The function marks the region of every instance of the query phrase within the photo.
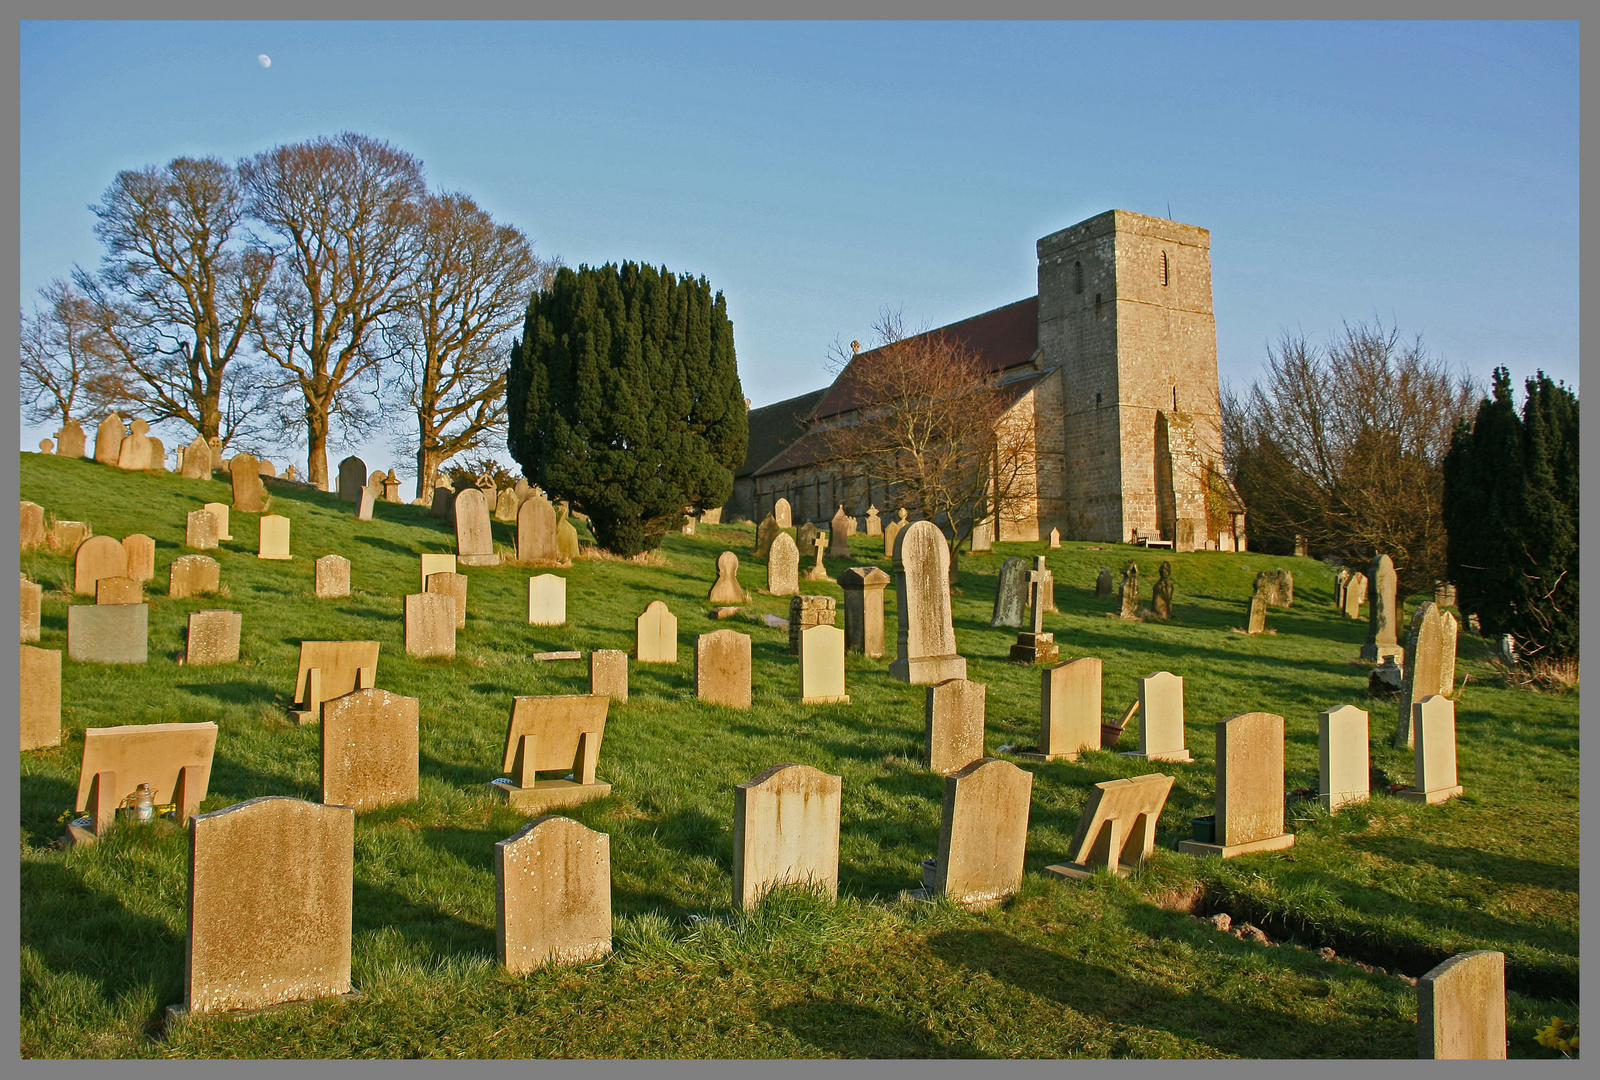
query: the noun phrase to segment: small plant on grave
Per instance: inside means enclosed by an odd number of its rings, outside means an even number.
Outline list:
[[[1537,1033],[1536,1042],[1540,1045],[1557,1051],[1570,1060],[1579,1056],[1579,1024],[1569,1023],[1556,1016],[1551,1016],[1549,1024]]]

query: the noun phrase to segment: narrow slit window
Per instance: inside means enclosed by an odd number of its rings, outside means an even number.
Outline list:
[[[1074,271],[1075,292],[1081,295],[1084,291],[1084,276],[1082,262],[1075,262]]]
[[[1161,254],[1160,267],[1160,282],[1162,286],[1167,286],[1170,282],[1170,272],[1169,261],[1167,252],[1164,249]]]

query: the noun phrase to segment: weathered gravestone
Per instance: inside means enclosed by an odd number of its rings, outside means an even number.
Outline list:
[[[1033,760],[1077,760],[1084,751],[1100,748],[1101,742],[1103,665],[1100,659],[1085,656],[1041,670],[1040,731],[1038,750],[1016,755]]]
[[[1441,656],[1439,682],[1439,693],[1453,698],[1455,694],[1455,676],[1459,627],[1458,620],[1453,612],[1446,610],[1441,613]]]
[[[428,593],[449,596],[453,604],[455,629],[464,629],[467,611],[467,591],[468,579],[464,574],[444,572],[429,575],[425,583],[424,591]]]
[[[319,598],[329,598],[346,597],[350,595],[350,576],[351,564],[349,560],[334,553],[319,558],[315,561],[314,580],[314,595]]]
[[[1358,571],[1352,573],[1346,587],[1344,596],[1343,611],[1347,618],[1354,619],[1359,619],[1361,606],[1367,602],[1368,590],[1368,579],[1365,574]]]
[[[154,574],[154,564],[155,546],[152,538],[142,534],[133,534],[124,538],[122,542],[126,558],[126,576],[140,582],[152,580]]]
[[[1346,805],[1370,801],[1369,718],[1368,713],[1349,704],[1319,713],[1319,801],[1331,814]]]
[[[1252,852],[1277,850],[1293,846],[1294,834],[1284,832],[1285,789],[1284,776],[1284,722],[1281,716],[1259,712],[1240,714],[1216,723],[1215,842],[1179,841],[1178,850],[1189,854],[1227,858]]]
[[[221,541],[233,541],[230,528],[230,507],[226,504],[211,502],[202,505],[202,510],[209,512],[217,519],[217,539]]]
[[[434,487],[431,493],[429,515],[435,517],[453,521],[455,492],[452,488],[445,486]]]
[[[799,651],[799,695],[801,704],[850,704],[850,697],[846,694],[844,632],[841,628],[829,625],[818,625],[804,629],[800,634]]]
[[[45,540],[44,514],[43,507],[28,501],[20,501],[20,528],[19,535],[21,550],[28,550],[36,547]]]
[[[203,550],[215,550],[218,546],[220,528],[215,515],[205,509],[188,512],[186,517],[185,546],[190,549]]]
[[[551,574],[542,574],[528,578],[528,621],[529,625],[558,626],[566,623],[566,582],[564,578]]]
[[[1419,1059],[1477,1059],[1500,1060],[1507,1059],[1505,984],[1505,953],[1484,950],[1457,954],[1424,974],[1417,982],[1418,1017],[1417,1024],[1418,1054]]]
[[[42,454],[51,455],[54,451],[54,445],[51,439],[46,438],[39,441],[39,452]]]
[[[654,600],[636,620],[636,660],[642,663],[677,663],[677,619],[662,600]]]
[[[321,711],[321,803],[363,811],[416,800],[419,793],[419,700],[368,687],[324,702]]]
[[[999,569],[991,626],[1019,628],[1024,627],[1028,602],[1028,567],[1024,558],[1013,556],[1004,561]]]
[[[93,596],[96,591],[96,582],[102,577],[127,577],[127,554],[121,543],[109,536],[91,536],[84,540],[78,547],[74,557],[74,593]]]
[[[773,515],[769,513],[758,525],[755,546],[753,550],[754,558],[769,558],[772,546],[779,536],[785,536],[789,535],[779,528]],[[790,536],[790,543],[793,544],[793,538]],[[796,560],[798,564],[798,554]]]
[[[75,421],[68,421],[56,432],[57,456],[80,458],[85,456],[86,438],[81,426]]]
[[[894,567],[897,592],[897,659],[890,664],[890,676],[910,684],[926,684],[966,677],[966,660],[957,654],[952,618],[948,578],[949,552],[939,528],[929,521],[911,523],[895,541]]]
[[[191,833],[188,937],[183,1011],[194,1014],[261,1008],[282,1002],[351,994],[350,965],[353,906],[354,811],[349,807],[324,805],[274,795],[253,799],[194,818]]]
[[[570,520],[570,509],[564,501],[559,507],[556,528],[556,542],[558,559],[564,564],[569,564],[580,555],[580,545],[576,529]]]
[[[697,700],[747,710],[751,705],[751,639],[749,635],[726,629],[700,635],[696,638],[694,664],[694,681]]]
[[[197,812],[207,793],[217,733],[214,722],[194,723],[163,723],[86,729],[75,808],[80,815],[87,811],[91,819],[87,828],[70,824],[67,840],[72,843],[91,843],[114,824],[116,809],[124,804],[142,783],[151,786],[153,805],[173,804],[180,824]]]
[[[220,564],[214,559],[201,555],[187,555],[174,560],[169,567],[169,598],[181,598],[217,592],[220,586]]]
[[[1011,763],[996,758],[980,758],[945,779],[938,854],[935,861],[932,887],[925,894],[929,899],[942,895],[973,910],[991,907],[1013,895],[1022,883],[1033,775]]]
[[[283,561],[292,560],[290,545],[291,519],[280,515],[268,514],[262,516],[258,522],[258,558],[266,560]]]
[[[497,566],[500,558],[493,552],[492,529],[488,506],[483,492],[476,488],[468,488],[455,495],[455,525],[457,541],[457,561],[468,566]]]
[[[799,575],[799,553],[794,540],[788,533],[779,532],[769,543],[767,570],[767,591],[774,596],[791,596],[797,594]]]
[[[61,655],[59,651],[19,645],[20,653],[19,679],[20,751],[60,745]]]
[[[797,546],[803,557],[808,558],[817,550],[817,539],[822,536],[821,531],[814,523],[804,522],[797,531]]]
[[[540,816],[509,838],[496,843],[494,860],[497,894],[497,959],[509,972],[518,974],[536,970],[548,963],[576,963],[599,959],[612,952],[612,922],[609,836],[561,816]]]
[[[1107,567],[1100,567],[1096,581],[1096,597],[1109,597],[1113,595],[1114,588],[1111,570]]]
[[[456,573],[456,556],[452,553],[421,553],[420,560],[419,592],[426,592],[427,577],[437,573]]]
[[[1186,762],[1194,760],[1186,747],[1184,731],[1185,716],[1183,678],[1164,671],[1141,678],[1139,686],[1139,712],[1140,716],[1139,751],[1125,752],[1123,756],[1180,762]]]
[[[733,832],[733,897],[736,908],[748,912],[772,889],[788,885],[817,887],[829,900],[837,898],[840,809],[842,778],[804,765],[791,763],[774,766],[735,788]]]
[[[229,464],[229,470],[232,488],[232,508],[241,512],[260,513],[266,509],[267,498],[264,484],[259,474],[259,463],[251,454],[241,453],[233,458]]]
[[[975,524],[972,528],[970,534],[970,550],[974,553],[988,552],[992,550],[994,538],[994,528],[991,521],[986,520]]]
[[[828,556],[833,557],[849,557],[848,537],[851,530],[851,523],[841,503],[830,522]]]
[[[865,532],[866,536],[882,536],[882,525],[879,511],[875,505],[869,505],[866,516]]]
[[[745,591],[738,583],[738,558],[732,551],[724,551],[717,557],[716,570],[717,576],[711,588],[708,598],[709,603],[713,605],[739,605],[745,603],[747,598]]]
[[[380,470],[374,470],[368,476],[365,486],[375,489],[378,497],[382,498],[382,488],[386,478],[385,473]]]
[[[1279,569],[1272,571],[1263,571],[1258,573],[1255,579],[1255,589],[1262,594],[1268,606],[1292,607],[1293,597],[1293,576],[1291,571]]]
[[[407,655],[419,658],[453,658],[455,654],[455,600],[451,595],[440,593],[408,594],[404,600],[404,638]]]
[[[1246,635],[1259,635],[1266,632],[1266,614],[1267,602],[1265,594],[1261,587],[1256,587],[1252,593],[1247,606],[1247,613],[1246,626],[1243,631]]]
[[[1054,664],[1059,658],[1059,647],[1054,643],[1053,634],[1043,631],[1043,616],[1047,608],[1043,590],[1049,585],[1050,572],[1043,567],[1045,559],[1041,556],[1036,558],[1036,568],[1027,574],[1028,587],[1031,593],[1032,630],[1019,633],[1015,644],[1010,647],[1009,658],[1012,662]]]
[[[368,471],[365,464],[360,458],[352,456],[341,461],[338,469],[337,486],[338,498],[343,501],[354,502],[359,500],[361,491],[368,483]]]
[[[1404,673],[1399,700],[1393,744],[1400,749],[1413,745],[1412,704],[1430,695],[1447,693],[1454,688],[1443,685],[1444,649],[1444,628],[1439,607],[1432,600],[1420,604],[1412,618],[1405,649]]]
[[[124,436],[123,422],[119,414],[114,411],[97,425],[93,458],[98,462],[114,466],[118,464],[121,444]]]
[[[1096,783],[1069,847],[1069,862],[1045,867],[1046,874],[1073,881],[1087,880],[1103,867],[1124,878],[1150,857],[1154,849],[1158,821],[1175,779],[1160,773]]]
[[[1397,643],[1398,610],[1396,605],[1397,580],[1392,561],[1387,554],[1379,554],[1368,569],[1369,591],[1369,625],[1367,639],[1361,650],[1360,659],[1376,662],[1393,654],[1401,664],[1405,662],[1404,650]]]
[[[72,605],[68,607],[67,656],[75,661],[111,664],[131,663],[142,664],[148,660],[148,604],[139,603],[111,605]]]
[[[1415,737],[1414,752],[1414,778],[1412,787],[1396,792],[1397,797],[1413,802],[1440,803],[1461,794],[1464,789],[1458,782],[1456,756],[1455,702],[1441,695],[1431,695],[1414,703],[1412,726]]]
[[[1342,613],[1345,606],[1347,589],[1352,575],[1348,568],[1342,566],[1337,569],[1334,580],[1334,606],[1336,610]]]
[[[498,493],[493,512],[494,519],[503,523],[515,523],[518,507],[518,500],[514,489],[507,488]]]
[[[898,535],[905,526],[906,511],[902,508],[897,519],[890,521],[883,529],[884,551],[884,558],[892,561],[895,556],[895,547]]]
[[[400,493],[400,482],[392,467],[384,477],[381,484],[382,497],[386,502],[397,503],[402,501]]]
[[[92,530],[86,523],[67,521],[52,521],[46,531],[46,542],[51,550],[73,555],[84,540],[92,535]]]
[[[838,579],[844,593],[844,625],[846,649],[874,658],[881,658],[884,652],[885,640],[884,607],[884,592],[891,579],[887,573],[875,567],[854,567],[843,572]]]
[[[189,666],[204,666],[230,664],[238,662],[243,615],[239,612],[223,609],[208,609],[189,613],[184,663]]]
[[[1040,603],[1045,613],[1059,613],[1055,600],[1053,572],[1047,567],[1047,556],[1035,556],[1033,569],[1039,575],[1030,591],[1030,595]]]
[[[932,772],[947,775],[984,756],[986,684],[957,679],[927,686],[925,702],[925,765]]]
[[[130,431],[120,444],[116,463],[119,469],[131,471],[141,471],[150,467],[151,460],[152,442],[148,436],[149,424],[141,418],[134,418],[129,425]]]
[[[355,504],[355,513],[358,520],[365,521],[371,521],[378,494],[378,489],[367,485],[361,489]]]
[[[43,588],[40,584],[28,581],[25,574],[19,576],[20,594],[19,600],[20,642],[38,641],[40,636]]]
[[[608,697],[615,701],[626,702],[628,698],[628,682],[627,653],[622,650],[595,650],[590,653],[589,666],[590,694]]]
[[[380,645],[377,641],[301,641],[293,701],[299,708],[290,712],[298,724],[304,724],[320,720],[322,701],[374,686]]]
[[[835,626],[836,602],[832,597],[801,594],[791,598],[788,622],[788,650],[790,655],[799,656],[800,635],[803,630],[816,625]]]
[[[778,498],[775,503],[771,514],[774,518],[777,525],[780,529],[793,528],[791,503],[785,498]]]
[[[556,542],[556,515],[553,505],[541,495],[532,495],[522,503],[516,512],[517,532],[517,557],[519,561],[531,563],[555,563],[558,558]]]
[[[181,476],[190,479],[210,479],[213,471],[210,447],[203,437],[197,437],[182,450]]]
[[[609,794],[612,785],[595,778],[610,697],[597,695],[514,697],[509,720],[502,764],[510,782],[494,781],[487,786],[495,797],[526,813],[537,813],[553,807],[574,805]],[[537,772],[562,772],[563,779],[537,779]]]
[[[110,604],[115,605],[138,604],[144,601],[141,582],[125,576],[102,577],[96,581],[95,600],[97,604]]]
[[[1048,545],[1050,549],[1058,549],[1060,546],[1060,533],[1058,528],[1052,528],[1048,535]]]
[[[1174,590],[1171,575],[1170,563],[1162,562],[1159,568],[1159,577],[1154,587],[1151,605],[1151,612],[1154,617],[1160,619],[1170,619],[1171,615],[1173,594]]]
[[[1125,620],[1138,620],[1140,596],[1139,573],[1136,563],[1129,561],[1123,573],[1119,617]]]

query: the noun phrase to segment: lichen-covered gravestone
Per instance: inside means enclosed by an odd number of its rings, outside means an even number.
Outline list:
[[[242,616],[240,612],[223,609],[209,609],[189,613],[186,642],[185,664],[189,666],[208,666],[236,663],[239,657]]]
[[[28,501],[20,501],[20,526],[19,537],[21,550],[29,550],[37,546],[45,540],[44,512],[42,506]]]
[[[1254,589],[1248,602],[1246,626],[1244,632],[1249,635],[1259,635],[1267,632],[1265,623],[1267,602],[1263,588],[1258,586]]]
[[[549,962],[576,963],[602,958],[612,951],[612,924],[609,837],[564,817],[541,815],[511,837],[496,843],[494,860],[497,891],[497,960],[511,973],[533,972]]]
[[[895,580],[897,591],[897,659],[890,664],[890,675],[897,680],[913,684],[926,684],[966,677],[966,660],[957,654],[952,618],[948,578],[949,552],[940,529],[929,521],[919,521],[907,526],[895,546]]]
[[[558,557],[556,542],[556,516],[554,508],[547,498],[536,494],[523,501],[516,513],[517,533],[517,556],[519,561],[530,563],[554,563]]]
[[[151,537],[141,534],[133,534],[123,539],[122,544],[125,552],[127,565],[126,576],[140,582],[152,580],[154,573],[155,544]]]
[[[1160,564],[1158,580],[1154,587],[1151,605],[1151,612],[1154,617],[1160,619],[1171,619],[1173,588],[1170,563],[1164,562]]]
[[[455,524],[457,543],[457,562],[470,566],[497,566],[500,558],[493,552],[492,528],[488,504],[483,492],[476,488],[468,488],[455,495]]]
[[[1125,568],[1122,579],[1120,617],[1125,620],[1136,620],[1138,616],[1140,596],[1139,575],[1137,564],[1130,561]]]
[[[589,695],[604,696],[623,703],[628,700],[628,682],[627,653],[622,650],[593,650],[589,658]]]
[[[758,525],[755,546],[752,551],[755,558],[769,558],[770,549],[778,536],[788,535],[779,528],[773,515],[769,513]],[[793,543],[792,536],[789,541]]]
[[[736,908],[749,911],[774,887],[793,884],[817,887],[831,900],[837,897],[841,778],[804,765],[791,763],[774,766],[735,788],[733,836],[733,897]]]
[[[749,635],[726,629],[697,636],[695,647],[694,680],[697,700],[747,710],[751,705],[751,639]]]
[[[1028,604],[1028,565],[1022,557],[1013,556],[1005,560],[1000,567],[991,622],[991,626],[1019,628],[1025,626],[1025,614]]]
[[[987,684],[958,679],[927,686],[925,702],[925,765],[932,772],[948,775],[983,757]]]
[[[1114,589],[1112,571],[1107,567],[1101,567],[1098,572],[1096,583],[1096,597],[1109,597],[1113,595]]]
[[[1502,1060],[1507,1058],[1505,985],[1505,953],[1485,950],[1457,954],[1424,974],[1417,982],[1418,1020],[1418,1057],[1422,1059],[1475,1059]]]
[[[19,612],[20,620],[20,642],[38,641],[40,636],[43,588],[40,584],[28,581],[25,574],[19,576],[20,594]]]
[[[169,598],[182,598],[217,592],[220,585],[220,564],[214,559],[201,555],[187,555],[174,560],[169,567]]]
[[[316,559],[314,574],[314,595],[319,598],[329,598],[346,597],[350,596],[350,560],[335,554],[330,554]]]
[[[468,580],[466,575],[450,572],[443,572],[429,575],[425,582],[424,592],[449,596],[453,604],[456,629],[464,629],[467,611],[467,588]]]
[[[72,605],[68,607],[67,657],[75,661],[110,664],[145,664],[148,658],[148,604],[139,603],[112,605]]]
[[[1367,573],[1369,584],[1369,625],[1367,639],[1361,650],[1360,659],[1376,662],[1393,654],[1399,662],[1405,663],[1404,649],[1398,645],[1397,636],[1398,613],[1397,608],[1397,579],[1392,560],[1387,554],[1380,554],[1373,561]]]
[[[932,896],[942,895],[975,911],[993,906],[1015,893],[1022,883],[1033,775],[1011,763],[996,758],[981,758],[946,778]]]
[[[1209,843],[1191,840],[1181,840],[1177,850],[1190,854],[1228,858],[1253,852],[1277,850],[1293,846],[1294,834],[1284,832],[1285,800],[1284,763],[1284,722],[1281,716],[1261,712],[1236,715],[1216,724],[1215,842]]]
[[[212,550],[218,548],[219,528],[216,516],[207,510],[196,510],[188,513],[186,517],[185,546],[197,550]]]
[[[183,448],[182,457],[181,474],[184,478],[210,480],[213,470],[211,453],[209,445],[202,437],[197,436],[192,442]]]
[[[767,591],[774,596],[792,596],[798,592],[799,568],[799,553],[794,540],[788,533],[778,532],[770,542],[767,568],[768,578]]]
[[[321,711],[321,802],[362,811],[416,800],[419,792],[419,700],[368,687],[324,702]]]
[[[847,650],[861,653],[871,658],[882,658],[885,646],[884,592],[891,579],[887,573],[875,567],[853,567],[840,574],[838,581],[844,592],[844,630]]]
[[[266,509],[267,499],[264,484],[259,474],[259,463],[253,455],[242,453],[233,458],[229,464],[229,470],[232,486],[232,509],[242,512],[261,513]]]
[[[419,658],[453,658],[455,654],[456,604],[452,596],[440,593],[407,594],[404,601],[404,632],[405,648],[408,655]]]
[[[56,454],[63,457],[80,458],[85,456],[86,438],[82,427],[75,421],[68,421],[56,432]]]

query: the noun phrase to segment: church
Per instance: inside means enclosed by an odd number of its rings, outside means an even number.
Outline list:
[[[993,540],[1037,540],[1057,528],[1064,539],[1113,542],[1157,540],[1179,550],[1245,550],[1244,506],[1223,471],[1208,229],[1113,209],[1038,240],[1038,290],[1035,296],[932,330],[964,344],[1005,393],[1004,424],[1025,426],[1028,446],[1024,494],[981,526]],[[872,505],[889,514],[899,505],[892,491],[877,490],[865,477],[842,475],[827,464],[820,431],[849,421],[859,404],[848,394],[848,365],[832,385],[749,412],[749,448],[722,518],[762,518],[781,496],[790,502],[795,521],[828,522],[839,505],[859,517]]]

